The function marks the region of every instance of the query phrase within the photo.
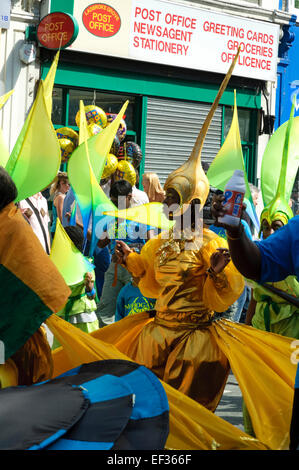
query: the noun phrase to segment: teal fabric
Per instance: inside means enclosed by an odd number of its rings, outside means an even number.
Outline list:
[[[57,210],[53,202],[52,209],[52,224],[50,230],[52,234],[54,234],[56,229],[57,214]]]

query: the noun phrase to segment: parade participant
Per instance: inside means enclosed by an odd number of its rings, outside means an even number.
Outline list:
[[[138,280],[133,279],[122,288],[118,295],[117,300],[115,316],[115,321],[118,321],[127,316],[135,314],[141,312],[150,311],[154,311],[156,299],[152,299],[142,295],[138,287]]]
[[[246,317],[246,323],[251,324],[256,328],[299,339],[299,325],[298,308],[267,289],[267,287],[254,283],[253,286],[253,294]],[[275,232],[288,223],[293,216],[292,211],[288,205],[285,206],[276,200],[269,208],[265,208],[261,215],[261,231],[264,241]],[[299,283],[294,275],[271,284],[276,288],[296,297],[299,297]]]
[[[152,172],[148,172],[143,174],[142,183],[144,190],[147,194],[149,199],[149,202],[162,202],[165,198],[165,193],[160,183],[159,178],[157,174]]]
[[[70,189],[70,185],[68,179],[67,173],[63,172],[59,172],[55,180],[50,189],[50,194],[53,198],[52,213],[52,224],[50,230],[53,238],[56,228],[56,222],[57,216],[62,223],[63,220],[63,206],[64,200],[69,189]]]
[[[101,297],[98,308],[98,315],[101,321],[105,324],[109,324],[113,323],[115,314],[117,297],[121,289],[131,280],[131,276],[126,269],[115,262],[115,251],[116,241],[120,238],[126,240],[127,243],[137,251],[140,251],[142,247],[152,235],[151,227],[128,220],[121,221],[117,219],[115,221],[108,223],[104,230],[102,238],[98,243],[99,248],[103,248],[109,246],[109,250],[111,255],[111,262],[105,274]],[[123,201],[127,209],[130,205],[132,197],[132,186],[127,180],[121,179],[113,183],[110,190],[110,196],[111,200],[117,208]]]
[[[176,225],[165,235],[163,232],[146,243],[139,254],[135,252],[122,240],[117,241],[115,253],[119,261],[135,278],[139,278],[138,286],[142,294],[148,297],[157,299],[155,307],[156,315],[153,321],[142,328],[134,341],[128,338],[128,343],[125,354],[152,370],[158,377],[211,410],[215,410],[222,395],[230,368],[228,360],[213,338],[210,330],[212,326],[214,311],[223,312],[239,297],[244,288],[244,281],[230,261],[226,242],[208,229],[202,227],[200,220],[200,211],[203,207],[209,193],[209,183],[201,164],[201,153],[205,137],[216,108],[232,72],[233,63],[219,90],[204,124],[199,133],[189,158],[183,165],[168,176],[164,186],[166,196],[163,203],[165,215],[174,220]]]
[[[95,312],[97,307],[95,301],[96,293],[94,285],[95,279],[94,272],[88,272],[82,281],[74,285],[70,286],[71,294],[64,308],[56,314],[68,321],[87,333],[94,331],[99,328],[99,322]],[[77,226],[69,226],[64,228],[67,234],[79,251],[83,252],[84,241],[83,230]],[[59,346],[59,342],[54,339],[52,350]]]
[[[44,329],[41,325],[51,315],[59,310],[66,302],[70,292],[62,277],[47,255],[33,231],[13,202],[17,196],[16,186],[6,171],[0,166],[0,227],[1,231],[0,250],[0,263],[2,312],[0,316],[0,339],[5,348],[5,365],[0,367],[0,382],[5,381],[5,375],[7,374],[14,378],[13,385],[30,385],[39,381],[51,378],[53,364],[51,352]]]
[[[19,202],[19,207],[26,218],[29,222],[34,232],[40,241],[46,252],[50,255],[50,242],[49,225],[50,219],[48,209],[48,204],[46,199],[40,192],[28,198]]]

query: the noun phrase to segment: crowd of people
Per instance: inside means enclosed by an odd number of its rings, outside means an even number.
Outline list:
[[[93,258],[95,272],[87,273],[83,281],[70,287],[71,293],[66,304],[56,314],[88,334],[128,317],[146,311],[155,321],[144,325],[133,342],[128,335],[126,354],[137,362],[145,365],[166,382],[215,412],[222,395],[230,369],[229,361],[219,346],[212,341],[209,328],[215,319],[228,319],[291,338],[299,339],[298,307],[279,295],[282,291],[296,298],[299,291],[295,264],[280,269],[281,257],[275,258],[277,250],[263,251],[269,238],[274,241],[273,232],[283,233],[282,226],[292,227],[297,221],[289,207],[279,207],[269,215],[266,210],[261,212],[261,242],[255,243],[258,239],[254,226],[244,210],[237,229],[216,222],[224,210],[222,204],[224,197],[222,191],[211,191],[204,170],[196,180],[195,175],[188,175],[192,191],[182,185],[176,175],[168,177],[163,190],[156,173],[145,173],[142,178],[143,190],[135,188],[125,179],[106,179],[102,184],[109,185],[109,197],[116,207],[124,199],[126,208],[151,202],[162,202],[165,214],[176,222],[167,239],[161,238],[161,230],[129,220],[116,219],[105,226],[104,235],[98,242]],[[49,254],[58,218],[75,247],[87,256],[88,251],[84,245],[82,221],[77,217],[75,225],[70,225],[70,216],[74,200],[66,172],[60,172],[49,189],[17,204],[24,218],[38,238],[44,250]],[[243,410],[245,431],[249,434],[255,435],[248,411],[244,403]],[[48,340],[53,350],[61,345],[48,331]],[[275,269],[267,266],[269,253],[276,260]],[[264,285],[264,281],[276,281],[270,284],[279,290],[273,293]],[[209,201],[205,206],[203,221],[198,216],[205,198]],[[295,251],[285,256],[284,262],[295,255]],[[258,194],[258,188],[251,185],[252,193]],[[174,207],[179,208],[176,214],[169,210]],[[284,249],[289,250],[288,244],[284,244]],[[208,380],[213,375],[213,384]]]

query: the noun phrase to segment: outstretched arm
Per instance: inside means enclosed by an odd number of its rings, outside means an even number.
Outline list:
[[[261,256],[260,251],[256,244],[249,239],[245,233],[243,224],[240,222],[239,226],[235,227],[219,223],[218,218],[223,216],[226,210],[222,204],[224,197],[222,195],[214,197],[212,204],[212,214],[216,221],[215,225],[224,227],[226,229],[227,239],[232,260],[235,266],[243,276],[250,279],[257,280],[260,278],[261,270]]]
[[[234,264],[240,273],[245,277],[249,279],[255,280],[259,280],[261,272],[261,256],[260,251],[256,244],[249,239],[245,233],[242,223],[236,230],[232,228],[226,227],[227,239],[232,260]]]
[[[144,245],[140,253],[135,252],[126,245],[123,241],[119,240],[116,243],[115,253],[118,259],[117,262],[124,265],[129,272],[136,278],[139,279],[138,286],[140,290],[145,297],[156,298],[161,290],[161,287],[156,280],[154,262],[156,250],[159,246],[159,242],[157,239],[153,238]]]

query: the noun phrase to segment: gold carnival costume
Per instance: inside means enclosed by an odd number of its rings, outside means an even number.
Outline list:
[[[184,249],[185,240],[176,241],[171,237],[166,241],[159,237],[147,242],[140,254],[133,253],[128,256],[127,267],[134,277],[140,278],[139,287],[143,294],[156,299],[156,315],[153,322],[145,326],[136,342],[127,344],[125,352],[129,357],[151,369],[159,378],[198,401],[209,409],[214,410],[220,400],[229,370],[228,361],[211,336],[210,329],[214,310],[223,311],[237,299],[244,287],[243,279],[231,263],[218,275],[214,276],[207,273],[211,254],[219,247],[224,247],[223,240],[204,228],[203,240],[198,236],[193,238],[194,249]]]
[[[210,328],[214,310],[219,312],[224,311],[239,297],[244,288],[244,281],[231,262],[217,275],[210,271],[210,256],[219,248],[227,248],[226,242],[205,228],[201,234],[198,227],[185,226],[181,231],[176,224],[166,240],[162,234],[146,243],[140,254],[130,253],[127,259],[127,268],[139,281],[138,286],[143,295],[157,299],[155,308],[156,314],[154,321],[143,328],[135,342],[128,341],[125,353],[135,361],[148,367],[161,379],[202,404],[214,412],[221,397],[229,371],[229,363],[211,336]],[[179,168],[169,175],[164,186],[165,191],[173,190],[179,197],[179,205],[174,214],[181,222],[192,202],[196,201],[203,207],[209,193],[209,183],[201,164],[201,153],[207,131],[215,110],[230,77],[234,64],[233,64],[224,80],[203,126],[200,131],[188,160]]]

